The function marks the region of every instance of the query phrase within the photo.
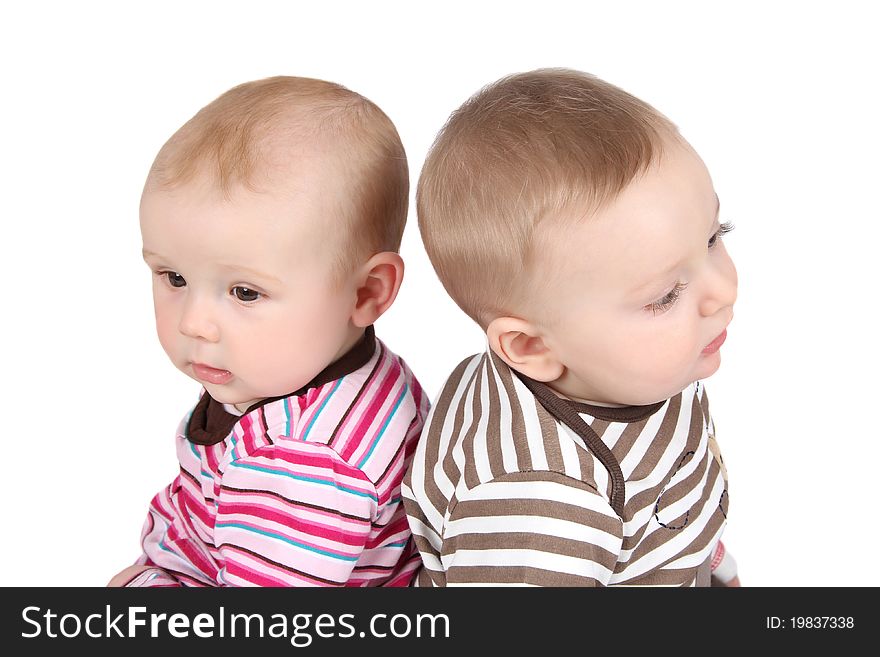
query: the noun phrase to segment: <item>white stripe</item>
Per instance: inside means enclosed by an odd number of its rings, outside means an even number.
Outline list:
[[[673,434],[663,454],[649,473],[642,480],[630,480],[627,484],[627,495],[633,497],[645,490],[655,487],[663,480],[667,473],[674,468],[681,459],[688,440],[690,428],[692,400],[686,403],[684,399],[681,405]],[[642,436],[648,444],[655,438],[656,434],[643,433]],[[705,442],[705,435],[700,439],[701,443]]]
[[[580,488],[551,481],[494,481],[474,488],[460,499],[475,500],[516,500],[521,499],[554,501],[592,510],[619,521],[618,517],[605,498],[599,495],[585,484],[581,483]]]
[[[533,550],[512,550],[496,549],[494,550],[459,550],[454,555],[454,560],[444,560],[444,564],[447,568],[454,567],[458,568],[463,567],[485,566],[496,567],[527,567],[592,578],[604,583],[608,581],[612,573],[608,568],[591,560]]]
[[[584,475],[581,469],[581,465],[578,456],[578,448],[575,443],[567,433],[563,433],[557,422],[556,429],[562,458],[566,475],[576,479],[582,479]]]
[[[630,424],[626,422],[619,422],[615,421],[610,423],[601,436],[601,441],[611,450],[618,442],[622,434]],[[580,415],[589,426],[595,418],[587,414]]]
[[[685,497],[687,501],[682,500],[673,505],[674,509],[668,507],[661,509],[658,515],[659,519],[651,519],[655,511],[655,507],[660,498],[656,498],[646,507],[638,511],[624,529],[625,536],[631,536],[642,527],[647,526],[641,539],[640,544],[647,540],[655,532],[677,531],[660,525],[659,521],[667,524],[690,510],[691,512],[688,516],[688,523],[695,522],[699,514],[692,508],[703,494],[706,484],[706,478],[712,461],[707,459],[704,448],[701,459],[695,453],[693,463],[704,467],[704,473],[699,483]],[[621,562],[626,563],[638,546],[631,550],[625,550],[621,552]],[[711,510],[707,515],[707,520],[712,514]],[[720,491],[717,497],[720,501]],[[673,479],[681,480],[674,476]],[[669,484],[665,490],[669,490]]]
[[[446,475],[442,467],[443,456],[449,452],[456,409],[467,387],[469,379],[479,364],[481,356],[476,354],[467,364],[460,379],[454,383],[457,387],[449,406],[447,415],[439,418],[435,413],[436,407],[432,408],[425,426],[424,435],[428,435],[428,431],[435,422],[441,422],[439,453],[441,457],[440,461],[431,465],[430,473],[424,471],[427,445],[425,440],[418,441],[417,453],[413,465],[414,469],[412,479],[414,499],[421,500],[420,507],[426,518],[438,532],[443,525],[446,509],[435,509],[431,503],[425,489],[425,481],[430,478],[447,501],[454,495],[455,486]],[[449,385],[451,378],[444,386]]]
[[[491,374],[485,367],[481,369],[479,380],[479,388],[474,390],[474,394],[479,396],[481,412],[478,419],[473,452],[475,468],[480,481],[487,481],[492,479],[492,474],[489,462],[489,452],[487,430],[490,413],[490,407],[488,383],[488,378]]]
[[[683,529],[678,531],[675,538],[659,546],[652,551],[629,563],[624,571],[631,577],[636,577],[648,572],[662,563],[675,558],[696,540],[703,531],[707,523],[712,518],[714,507],[718,504],[723,488],[723,480],[720,484],[715,486],[707,501],[710,511],[704,514],[702,509],[694,509],[690,523]],[[705,549],[700,552],[702,560],[697,557],[684,557],[668,564],[665,568],[682,567],[692,567],[699,564],[709,556],[709,552],[714,545],[715,540],[711,540]],[[678,566],[679,563],[689,564],[686,566]]]
[[[512,412],[510,399],[504,387],[504,383],[491,357],[488,360],[489,374],[494,377],[500,405],[499,411],[500,419],[499,427],[501,436],[501,446],[502,460],[505,472],[517,472],[519,468],[512,432],[508,429],[512,426]]]
[[[595,481],[597,489],[604,499],[610,504],[609,494],[610,486],[610,475],[607,469],[595,455],[590,452],[589,453],[593,461],[593,480]]]
[[[518,378],[514,378],[514,391],[517,396],[516,401],[522,410],[525,428],[525,432],[531,458],[533,470],[548,470],[548,464],[544,446],[542,433],[536,407],[537,401],[532,394]]]
[[[664,524],[668,524],[673,520],[684,514],[697,504],[705,488],[710,466],[712,461],[705,458],[705,449],[702,455],[696,453],[687,464],[673,476],[658,500],[662,510],[658,513],[660,521]],[[662,499],[675,485],[690,476],[697,467],[702,468],[702,474],[698,483],[679,499],[673,503],[664,506]]]
[[[447,582],[447,587],[485,587],[489,586],[494,587],[529,587],[536,588],[540,586],[536,584],[513,582],[515,583],[507,582],[502,582],[483,581],[474,583],[458,582]]]
[[[474,451],[470,450],[467,457],[464,451],[465,439],[474,421],[472,410],[472,403],[478,384],[480,373],[476,372],[474,377],[470,380],[458,404],[450,407],[450,412],[447,416],[447,426],[453,426],[455,422],[455,415],[452,410],[462,406],[462,423],[452,445],[452,456],[460,476],[457,482],[449,482],[454,486],[453,491],[458,492],[465,489],[464,470],[466,466],[466,460],[470,461]],[[434,470],[438,475],[448,480],[443,469],[439,467]],[[453,492],[447,492],[444,486],[442,489],[447,500],[452,498]]]
[[[348,459],[350,464],[358,464],[371,449],[375,449],[374,440],[386,419],[387,414],[397,401],[404,384],[402,367],[394,380],[390,391],[384,397],[370,424],[362,434],[362,438],[358,442],[358,446]],[[352,386],[350,392],[343,389],[347,382],[343,381],[342,385],[330,402],[330,406],[334,405],[341,410],[335,413],[329,412],[330,408],[326,408],[310,432],[309,439],[326,441],[336,426],[341,415],[351,402],[351,398],[361,387],[363,380]],[[386,350],[380,370],[362,398],[375,399],[379,390],[378,386],[393,368],[395,361]],[[358,422],[358,415],[350,418],[349,430]],[[405,397],[397,411],[401,414],[407,401]],[[386,429],[386,435],[394,435],[387,432],[393,425]],[[327,438],[323,438],[321,434],[326,434]],[[350,434],[343,438],[350,439]],[[377,453],[373,451],[371,458]]]
[[[633,471],[643,459],[645,454],[652,444],[658,433],[669,406],[669,401],[659,410],[649,417],[638,437],[623,460],[620,463],[621,469],[625,478],[629,478]],[[682,417],[680,412],[676,429],[681,425]],[[686,404],[682,404],[682,409],[685,405]]]
[[[427,525],[420,520],[410,515],[407,519],[410,529],[414,535],[422,537],[429,542],[434,549],[439,552],[442,546],[442,539],[432,526]],[[411,492],[404,490],[403,493],[404,497],[410,496]]]
[[[446,537],[514,532],[531,534],[577,541],[600,547],[614,554],[620,552],[621,538],[598,528],[562,519],[543,516],[524,515],[498,516],[468,517],[452,521],[447,526]]]

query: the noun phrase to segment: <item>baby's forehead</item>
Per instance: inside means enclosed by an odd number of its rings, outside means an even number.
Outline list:
[[[691,212],[673,212],[660,208],[645,207],[635,211],[600,213],[579,221],[559,223],[544,229],[533,253],[539,264],[536,270],[545,272],[547,279],[566,286],[575,281],[588,293],[607,297],[630,298],[648,292],[651,285],[661,285],[681,261],[708,239],[714,213],[695,210]]]
[[[323,183],[327,177],[318,166],[307,166],[299,169],[283,168],[275,170],[249,184],[236,183],[222,189],[215,177],[207,174],[199,175],[185,183],[171,186],[147,184],[141,203],[141,223],[148,233],[171,240],[185,238],[194,233],[204,235],[233,233],[241,236],[241,248],[272,248],[293,242],[333,244],[335,235],[345,232],[344,222],[340,221],[338,187]],[[204,238],[206,246],[212,242]]]
[[[547,275],[548,280],[559,281],[577,280],[587,287],[599,287],[607,292],[627,287],[650,271],[654,257],[651,249],[645,249],[646,236],[635,230],[634,221],[624,218],[616,222],[602,217],[591,217],[580,221],[564,222],[542,226],[531,255],[535,270]]]

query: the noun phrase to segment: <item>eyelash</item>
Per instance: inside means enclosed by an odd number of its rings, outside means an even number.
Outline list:
[[[673,289],[658,301],[652,302],[649,306],[652,311],[655,315],[666,311],[677,301],[681,294],[687,287],[687,283],[677,282]]]
[[[717,240],[722,238],[725,235],[729,233],[734,229],[734,225],[730,222],[725,222],[720,225],[719,230],[710,238],[708,246],[711,250],[717,243]]]
[[[664,312],[673,306],[683,292],[687,287],[687,283],[677,282],[675,286],[663,297],[647,306],[655,315]],[[717,244],[719,239],[730,232],[734,229],[734,225],[728,221],[720,225],[719,229],[709,240],[708,247],[711,251]]]
[[[244,286],[235,286],[230,289],[230,294],[235,297],[237,301],[247,305],[251,305],[265,296],[263,293]],[[157,271],[155,275],[165,278],[167,283],[173,288],[178,289],[186,285],[185,279],[178,273],[166,270],[161,271]],[[255,299],[242,299],[239,295],[234,292],[237,290],[242,290],[257,295]],[[176,276],[183,281],[183,285],[175,285],[172,281],[172,276]]]

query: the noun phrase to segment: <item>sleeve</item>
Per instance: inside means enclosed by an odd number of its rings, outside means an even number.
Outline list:
[[[181,586],[180,582],[171,575],[158,568],[150,568],[139,573],[123,585],[126,587],[170,587],[176,588]]]
[[[143,553],[136,563],[153,567],[125,584],[130,587],[207,586],[216,585],[215,575],[217,567],[207,555],[204,547],[190,537],[195,530],[187,525],[187,514],[182,511],[182,495],[180,474],[172,483],[153,498],[142,532],[141,541]]]
[[[214,539],[221,556],[220,584],[234,586],[343,586],[349,581],[370,537],[378,506],[376,489],[363,472],[347,462],[330,447],[322,443],[287,439],[277,444],[265,446],[248,457],[231,462],[224,475],[218,502]]]
[[[604,498],[584,482],[554,472],[522,472],[501,477],[476,487],[456,503],[444,528],[441,560],[445,567],[447,585],[606,586],[609,582],[622,549],[622,522]]]
[[[723,543],[719,540],[716,545],[711,562],[711,574],[713,580],[717,580],[720,584],[725,585],[739,575],[737,565],[732,555],[726,549]]]

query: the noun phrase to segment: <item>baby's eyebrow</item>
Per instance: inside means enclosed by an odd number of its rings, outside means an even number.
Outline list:
[[[220,266],[231,271],[249,274],[255,277],[281,284],[282,281],[276,277],[246,266],[222,263]],[[142,251],[142,255],[145,260],[151,257],[158,258],[162,257],[156,253],[144,248]]]
[[[221,266],[229,270],[246,273],[250,275],[280,284],[282,282],[276,277],[252,268],[240,265],[222,264]]]
[[[683,261],[678,261],[671,266],[647,280],[630,291],[630,295],[633,296],[641,292],[646,288],[657,283],[658,280],[662,279],[680,267]],[[720,200],[716,193],[716,212],[711,224],[713,225],[718,221],[720,214]]]

